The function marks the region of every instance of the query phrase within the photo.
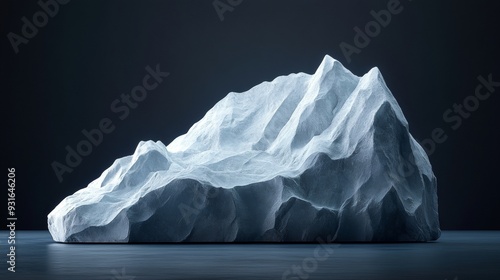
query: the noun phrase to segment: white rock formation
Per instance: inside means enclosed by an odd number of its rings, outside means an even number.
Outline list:
[[[259,242],[264,241],[287,242],[313,242],[319,237],[335,236],[335,241],[430,241],[440,237],[435,176],[425,152],[409,133],[407,122],[399,106],[386,85],[378,69],[374,68],[362,77],[357,77],[332,58],[327,55],[314,75],[299,73],[279,77],[271,82],[264,82],[243,93],[230,93],[216,105],[184,135],[180,136],[167,146],[160,142],[140,142],[133,155],[118,159],[98,178],[82,189],[64,199],[48,216],[48,227],[55,241],[66,242]]]

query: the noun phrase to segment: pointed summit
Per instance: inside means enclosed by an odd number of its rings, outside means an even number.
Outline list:
[[[346,75],[350,75],[355,76],[348,69],[343,66],[341,62],[335,59],[328,55],[325,55],[321,63],[317,69],[314,75],[315,76],[323,76],[327,73],[333,70],[334,73]]]

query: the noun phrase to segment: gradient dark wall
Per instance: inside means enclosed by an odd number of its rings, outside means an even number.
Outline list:
[[[438,144],[430,159],[438,181],[439,209],[443,229],[499,229],[498,148],[498,115],[500,87],[454,130],[442,114],[474,93],[480,75],[500,82],[498,14],[493,1],[400,1],[403,10],[358,54],[352,55],[350,64],[340,49],[341,41],[352,45],[356,26],[362,28],[373,19],[369,11],[387,9],[387,1],[270,1],[244,0],[220,20],[212,1],[72,1],[60,8],[27,44],[21,44],[16,55],[7,37],[8,32],[21,33],[23,15],[30,19],[41,9],[36,1],[2,1],[0,5],[1,21],[1,54],[0,65],[4,140],[2,160],[3,167],[16,167],[18,229],[46,229],[46,215],[63,199],[94,180],[117,158],[132,154],[139,141],[153,139],[168,143],[184,132],[229,91],[244,91],[261,82],[294,72],[313,73],[326,53],[337,59],[355,74],[362,75],[375,66],[379,67],[386,81],[405,113],[412,134],[419,141],[429,138],[435,128],[442,128],[448,137],[444,143]],[[98,128],[102,118],[110,118],[115,128],[71,173],[64,174],[60,183],[50,165],[54,160],[64,164],[67,144],[74,148],[84,137],[80,131]],[[122,120],[110,107],[114,100],[141,83],[148,66],[157,66],[171,74]],[[1,217],[5,217],[6,203],[0,209]],[[6,200],[6,185],[0,197]]]

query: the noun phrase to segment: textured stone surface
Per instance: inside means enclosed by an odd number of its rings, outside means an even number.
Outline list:
[[[185,134],[166,146],[160,142],[140,142],[133,155],[116,160],[103,174],[85,188],[66,198],[48,215],[48,226],[54,240],[62,242],[255,242],[263,241],[292,242],[315,241],[318,237],[346,241],[425,241],[438,239],[440,233],[437,208],[436,180],[425,152],[409,133],[407,121],[376,67],[360,78],[355,76],[334,59],[326,56],[314,75],[292,73],[258,85],[246,92],[228,94]]]

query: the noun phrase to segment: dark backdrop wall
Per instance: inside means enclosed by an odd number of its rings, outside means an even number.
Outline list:
[[[18,229],[46,229],[46,215],[65,197],[84,187],[103,172],[117,158],[132,154],[139,141],[151,139],[168,143],[184,132],[210,108],[230,91],[244,91],[261,82],[294,72],[313,73],[326,53],[337,59],[355,74],[361,75],[377,65],[406,115],[413,137],[427,144],[434,171],[438,179],[439,209],[442,229],[500,229],[498,177],[498,115],[500,87],[489,86],[495,92],[475,104],[474,96],[479,76],[500,82],[498,16],[493,1],[426,1],[422,0],[338,1],[191,0],[167,1],[66,1],[43,1],[59,4],[49,6],[46,18],[40,13],[44,9],[35,1],[1,1],[1,55],[0,64],[3,123],[2,159],[5,179],[7,167],[16,167]],[[69,172],[64,173],[60,182],[52,167],[54,161],[64,164],[68,146],[74,149],[85,137],[81,131],[99,128],[99,123],[108,117],[112,124],[114,131],[104,134],[102,141]],[[128,115],[121,94],[129,94],[134,87],[141,84],[149,66],[154,69],[158,64],[161,71],[171,73],[139,103],[128,106]],[[370,11],[388,10],[392,10],[391,19],[378,29],[371,22],[374,18]],[[368,23],[372,37],[355,45],[356,27],[364,30]],[[428,140],[437,127],[448,137],[433,148]],[[453,120],[444,120],[442,114],[465,101],[469,102],[466,111],[448,115]],[[6,183],[2,195],[1,218],[5,221],[7,188]],[[342,52],[341,42],[351,45],[354,52],[348,57]],[[34,14],[37,31],[31,30],[22,17],[32,24]]]

